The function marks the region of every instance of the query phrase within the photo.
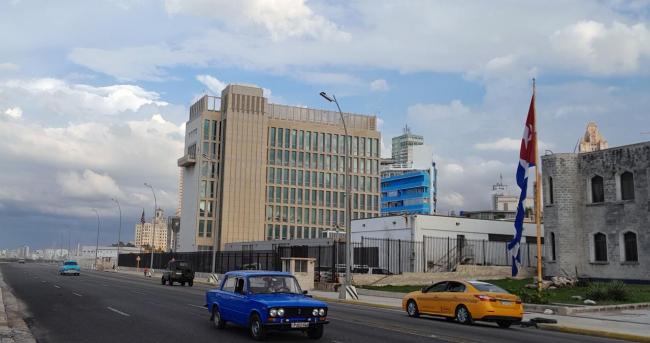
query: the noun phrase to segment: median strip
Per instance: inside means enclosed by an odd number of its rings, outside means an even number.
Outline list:
[[[118,310],[111,307],[108,307],[106,308],[116,313],[126,317],[130,317],[130,314],[128,314],[124,312]]]

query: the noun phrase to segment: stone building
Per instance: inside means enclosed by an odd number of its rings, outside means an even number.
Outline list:
[[[586,131],[583,137],[581,138],[579,146],[579,152],[589,152],[602,150],[608,148],[608,143],[599,131],[597,124],[593,122],[589,122],[586,127]]]
[[[641,280],[650,280],[650,142],[636,144],[583,153],[562,153],[542,156],[546,248],[545,259],[545,275],[566,275],[590,278]]]
[[[168,237],[167,220],[162,209],[157,209],[155,218],[152,218],[152,222],[145,222],[144,225],[138,222],[135,226],[135,245],[137,248],[150,247],[152,243],[152,236],[154,233],[153,220],[155,220],[155,240],[153,243],[156,250],[168,251]]]

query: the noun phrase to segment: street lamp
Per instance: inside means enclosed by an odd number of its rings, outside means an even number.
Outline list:
[[[211,273],[214,274],[216,269],[216,258],[217,250],[220,245],[219,238],[220,240],[220,225],[217,233],[216,209],[216,200],[214,203],[215,206],[210,208],[213,213],[214,223],[212,232],[213,238],[212,258],[211,269]],[[202,157],[208,161],[214,163],[218,162],[212,158],[210,158],[207,154],[203,153]]]
[[[152,222],[153,220],[152,237],[151,254],[150,269],[150,273],[153,269],[153,263],[155,247],[155,235],[156,231],[155,230],[156,228],[155,223],[156,225],[157,207],[157,202],[155,192],[153,186],[145,182],[144,185],[147,187],[151,189],[154,199],[154,214]]]
[[[94,268],[96,271],[97,267],[98,251],[98,250],[100,223],[99,215],[97,209],[93,208],[92,209],[95,213],[97,217],[97,233],[96,244],[95,255]]]
[[[119,212],[119,225],[118,234],[117,253],[117,265],[116,267],[119,271],[119,259],[120,251],[121,237],[122,219],[122,215],[121,208],[120,204],[118,200],[114,198],[110,199],[117,204]]]
[[[338,109],[343,126],[345,135],[345,147],[344,151],[345,155],[345,185],[346,213],[345,217],[346,235],[346,268],[345,283],[344,287],[339,290],[339,299],[347,299],[347,295],[356,300],[357,300],[356,291],[352,285],[351,268],[352,255],[351,234],[351,205],[350,190],[351,184],[350,173],[349,148],[348,138],[349,138],[346,124],[343,113],[337,100],[334,94],[330,97],[324,92],[320,92],[320,95],[329,102],[334,102]]]

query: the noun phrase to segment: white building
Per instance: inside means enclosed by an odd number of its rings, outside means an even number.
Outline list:
[[[156,210],[155,223],[155,240],[154,245],[156,250],[161,250],[165,251],[168,250],[168,237],[167,220],[164,215],[164,211],[161,209]],[[152,242],[152,235],[154,234],[153,219],[152,222],[145,222],[143,226],[141,223],[135,224],[135,246],[138,248],[151,246]]]
[[[117,264],[118,248],[114,246],[99,246],[97,250],[97,258],[102,261],[105,266],[112,266],[113,263]],[[80,265],[85,268],[90,268],[92,265],[95,258],[96,245],[83,245],[80,250],[77,258]],[[141,252],[140,248],[134,247],[120,247],[119,250],[121,254],[132,253],[137,253]]]

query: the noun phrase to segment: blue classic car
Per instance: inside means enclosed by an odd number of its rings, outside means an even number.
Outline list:
[[[77,263],[76,261],[71,260],[67,260],[62,263],[59,267],[59,271],[60,275],[77,275],[77,277],[80,273],[80,267]]]
[[[303,330],[311,339],[318,339],[322,337],[324,330],[324,324],[327,324],[327,304],[312,298],[302,291],[296,279],[290,273],[267,271],[234,271],[226,273],[220,287],[216,289],[208,290],[206,294],[206,306],[211,315],[211,320],[216,328],[221,329],[225,327],[226,322],[249,328],[251,336],[258,341],[264,339],[269,331],[280,330]]]

